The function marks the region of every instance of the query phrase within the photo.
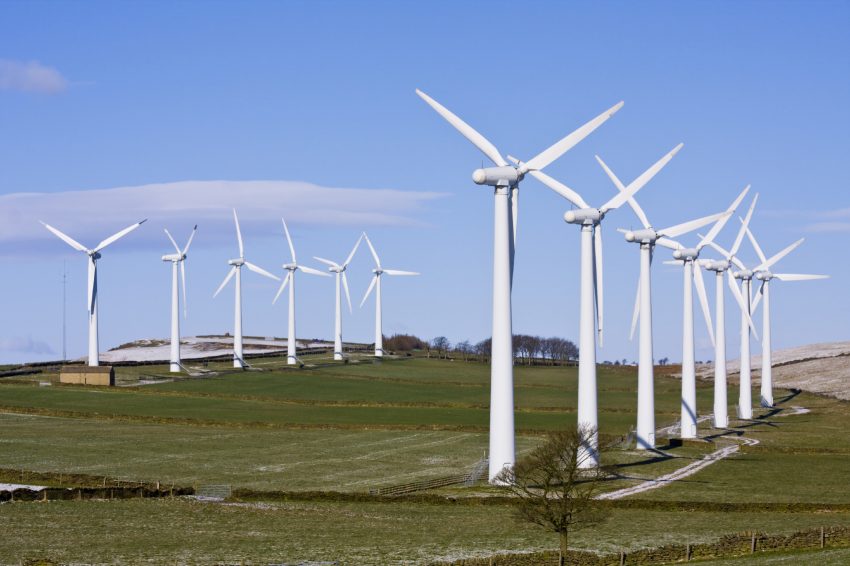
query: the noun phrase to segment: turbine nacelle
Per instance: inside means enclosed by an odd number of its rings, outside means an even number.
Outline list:
[[[162,256],[162,261],[166,261],[177,262],[184,260],[187,256],[184,254],[167,254]]]
[[[699,254],[699,250],[692,248],[688,248],[686,249],[680,249],[674,250],[672,255],[675,259],[686,260],[693,260],[697,259]]]
[[[745,280],[750,280],[754,277],[754,272],[748,269],[746,270],[734,271],[733,275],[736,279]]]
[[[604,213],[598,209],[594,208],[584,208],[586,209],[571,210],[566,212],[563,217],[566,222],[571,224],[588,225],[593,225],[599,223],[604,217]]]
[[[238,259],[234,259],[228,260],[228,264],[236,267],[240,267],[245,264],[245,262],[244,258],[236,258]]]
[[[501,166],[499,167],[490,167],[475,170],[472,175],[473,182],[480,185],[499,186],[511,186],[515,185],[522,180],[523,176],[516,167],[508,166]]]
[[[100,253],[96,251],[88,251],[87,253],[93,260],[97,260],[101,258],[102,257]]]
[[[291,271],[295,271],[298,267],[296,263],[292,262],[294,263],[283,264],[282,267],[287,270]]]
[[[722,272],[728,270],[730,261],[716,260],[707,260],[701,265],[706,269],[710,271]]]
[[[629,231],[625,233],[625,238],[627,242],[637,242],[643,244],[652,244],[657,240],[659,236],[657,232],[650,228],[633,231]]]
[[[774,278],[774,275],[769,270],[767,271],[760,271],[755,274],[755,277],[759,280],[764,281],[768,281]]]

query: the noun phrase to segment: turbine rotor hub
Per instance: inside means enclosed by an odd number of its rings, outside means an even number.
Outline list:
[[[693,248],[688,249],[680,249],[674,250],[673,255],[674,259],[689,260],[693,260],[698,259],[699,251]]]
[[[756,278],[762,281],[770,281],[774,277],[771,271],[760,271],[755,274]]]
[[[236,267],[241,267],[245,262],[244,258],[238,258],[236,259],[232,259],[228,261],[228,265],[229,264]]]
[[[654,244],[658,237],[657,232],[650,228],[634,231],[630,231],[625,234],[625,238],[627,242],[637,242],[643,244]]]
[[[500,167],[490,167],[475,170],[472,175],[473,182],[480,185],[499,186],[511,186],[515,185],[522,180],[523,176],[516,167],[508,166],[502,166]]]
[[[591,225],[598,224],[603,219],[604,215],[599,209],[591,208],[584,209],[571,210],[564,213],[564,221],[571,224],[586,225]]]

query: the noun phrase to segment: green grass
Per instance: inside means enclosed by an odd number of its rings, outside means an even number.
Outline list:
[[[71,502],[27,503],[5,505],[0,516],[0,554],[6,562],[38,557],[52,557],[71,562],[152,563],[188,563],[243,562],[255,563],[340,560],[342,564],[424,564],[438,560],[488,555],[508,551],[550,550],[556,548],[557,538],[542,529],[515,520],[509,507],[394,503],[249,503],[227,504],[201,503],[183,500],[120,500]],[[762,513],[698,513],[676,514],[621,509],[597,529],[575,532],[572,547],[605,552],[640,549],[675,542],[711,542],[726,533],[757,529],[774,534],[821,526],[826,519],[820,514],[804,513],[779,516]],[[828,518],[831,525],[850,525],[849,514],[834,514]]]

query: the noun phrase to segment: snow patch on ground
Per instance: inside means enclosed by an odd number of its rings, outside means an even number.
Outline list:
[[[166,340],[140,340],[135,345],[111,350],[100,354],[100,359],[103,363],[128,362],[149,362],[158,361],[167,362],[170,358],[170,342]],[[233,338],[225,336],[215,336],[213,337],[182,337],[181,342],[181,359],[186,360],[229,355],[233,353]],[[283,338],[243,338],[243,350],[245,354],[276,353],[287,352],[287,340]],[[299,341],[295,342],[298,349],[332,347],[332,342],[314,341]]]
[[[46,488],[43,486],[21,484],[18,484],[0,483],[0,492],[5,491],[13,491],[19,489],[27,489],[33,491],[40,491]]]

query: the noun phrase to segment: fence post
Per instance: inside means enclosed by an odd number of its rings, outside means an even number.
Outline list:
[[[691,555],[691,544],[688,542],[686,546],[685,561],[690,561]]]
[[[620,550],[620,566],[625,566],[626,555],[625,551]]]
[[[754,553],[756,549],[756,536],[755,532],[753,532],[751,538],[751,553]]]
[[[825,528],[822,526],[820,529],[820,548],[825,548]]]

